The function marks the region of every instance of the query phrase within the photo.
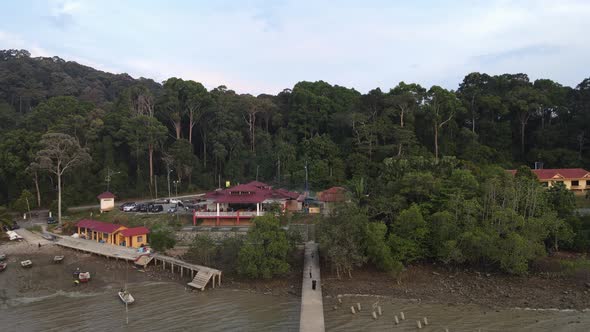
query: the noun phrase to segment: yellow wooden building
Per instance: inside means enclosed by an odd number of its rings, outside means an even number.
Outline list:
[[[148,239],[149,229],[145,227],[140,227],[128,228],[122,225],[92,220],[85,219],[80,221],[76,224],[77,228],[77,232],[80,237],[102,243],[136,248],[147,245]]]

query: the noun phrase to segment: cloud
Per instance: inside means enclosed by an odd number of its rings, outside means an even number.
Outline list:
[[[64,0],[55,2],[50,10],[51,14],[45,17],[51,24],[60,29],[65,29],[76,24],[74,16],[82,7],[81,1],[69,0]]]
[[[508,60],[521,59],[533,57],[541,57],[551,55],[558,54],[561,49],[562,48],[556,45],[543,44],[539,45],[532,45],[524,47],[511,49],[494,53],[475,56],[472,59],[483,65],[495,65],[501,62]]]
[[[31,56],[37,57],[39,56],[46,57],[54,55],[49,51],[37,45],[36,43],[32,43],[24,40],[21,36],[4,31],[0,30],[0,49],[24,49],[28,50],[31,54]]]

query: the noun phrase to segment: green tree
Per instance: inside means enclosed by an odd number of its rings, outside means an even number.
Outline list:
[[[207,266],[211,266],[213,260],[217,249],[215,241],[208,235],[197,235],[190,244],[189,249],[186,255],[192,262],[203,265]]]
[[[0,224],[10,226],[8,225],[12,225],[12,218],[8,212],[8,211],[4,206],[0,206]]]
[[[552,209],[557,212],[557,216],[560,218],[565,218],[570,216],[574,213],[576,206],[574,194],[573,192],[567,189],[563,182],[556,182],[546,191],[547,201]]]
[[[336,210],[334,214],[321,220],[317,230],[321,253],[328,261],[336,271],[338,278],[345,273],[351,278],[353,268],[361,266],[366,261],[365,248],[363,242],[366,238],[366,233],[368,221],[368,217],[364,211],[358,208],[350,206],[344,206]]]
[[[435,160],[438,161],[439,157],[439,131],[452,120],[456,114],[462,111],[462,107],[460,102],[455,95],[455,94],[438,86],[434,86],[427,92],[425,100],[426,103],[425,108],[433,128]]]
[[[389,236],[388,241],[394,259],[405,263],[409,263],[416,260],[425,258],[427,253],[425,241],[428,233],[427,224],[418,205],[414,204],[407,209],[401,212],[399,216],[392,226],[392,230]]]
[[[154,227],[151,231],[149,239],[149,243],[151,247],[157,251],[163,252],[167,249],[173,248],[176,244],[176,240],[173,231],[167,227]]]
[[[86,149],[81,147],[76,139],[66,134],[56,133],[46,133],[42,138],[40,144],[42,148],[37,153],[33,167],[46,171],[56,176],[57,180],[58,198],[58,221],[61,226],[62,206],[62,177],[64,173],[79,166],[89,163],[91,158]]]
[[[270,214],[253,219],[254,224],[248,233],[247,237],[244,244],[241,248],[238,257],[238,273],[251,278],[262,278],[267,279],[277,275],[281,275],[287,273],[290,268],[287,258],[290,249],[286,233],[280,226],[278,219],[273,215]]]
[[[18,199],[14,201],[13,206],[12,204],[12,209],[20,213],[26,213],[26,212],[30,213],[31,209],[35,207],[34,204],[34,198],[31,192],[25,189],[24,189]]]
[[[390,247],[387,246],[386,237],[387,228],[385,224],[378,222],[372,222],[367,225],[366,236],[366,241],[365,241],[368,259],[380,270],[388,272],[396,271],[397,272],[401,271],[402,266],[400,262],[393,259]]]

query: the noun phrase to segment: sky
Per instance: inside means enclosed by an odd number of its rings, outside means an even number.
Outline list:
[[[490,74],[527,73],[531,79],[546,78],[574,87],[590,75],[590,0],[505,0],[469,1],[405,0],[324,1],[318,0],[232,1],[228,0],[194,1],[109,0],[99,1],[71,0],[22,0],[3,2],[0,14],[0,49],[15,48],[29,50],[33,56],[56,56],[106,71],[150,78],[160,82],[170,77],[197,80],[210,89],[222,85],[241,93],[277,93],[301,81],[323,81],[356,89],[363,93],[378,87],[386,92],[400,81],[419,83],[425,86],[438,85],[455,90],[466,74],[476,71]]]

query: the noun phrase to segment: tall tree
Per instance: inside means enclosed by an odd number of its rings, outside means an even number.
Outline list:
[[[184,80],[173,77],[165,81],[163,85],[164,90],[159,104],[160,106],[160,112],[161,116],[172,124],[175,134],[176,139],[181,139],[182,135],[182,119],[186,110],[182,101],[182,91],[184,84]]]
[[[426,96],[426,111],[433,127],[434,144],[435,160],[438,161],[439,157],[439,133],[442,127],[451,121],[456,114],[461,110],[461,105],[454,93],[438,86],[431,87]]]
[[[408,114],[417,110],[422,102],[426,91],[424,88],[417,84],[407,84],[402,81],[394,88],[389,91],[387,102],[388,106],[394,109],[399,116],[399,126],[397,138],[398,138],[398,150],[397,155],[401,156],[404,144],[407,144],[412,135],[408,133],[410,131],[405,129],[406,124],[405,120]]]
[[[57,176],[58,202],[58,221],[61,226],[62,213],[61,209],[62,203],[62,177],[64,173],[74,168],[90,162],[91,158],[86,149],[81,147],[78,141],[74,138],[66,134],[56,133],[48,133],[43,135],[40,143],[41,149],[36,154],[36,159],[32,167],[44,170]]]
[[[200,121],[206,110],[211,100],[210,96],[208,92],[201,83],[188,80],[184,82],[182,94],[183,103],[189,118],[189,132],[188,141],[192,144],[193,129],[198,122]]]

